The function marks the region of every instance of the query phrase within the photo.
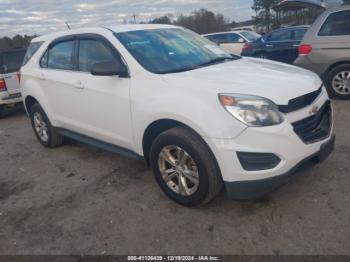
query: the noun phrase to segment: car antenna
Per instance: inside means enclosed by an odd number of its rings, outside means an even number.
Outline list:
[[[66,20],[65,23],[68,29],[71,30],[71,28]]]

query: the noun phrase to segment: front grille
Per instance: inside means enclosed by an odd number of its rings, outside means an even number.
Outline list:
[[[301,138],[304,143],[313,143],[321,140],[327,138],[330,134],[331,129],[332,125],[332,110],[330,102],[328,100],[316,114],[312,116],[296,122],[292,124],[295,132]]]
[[[322,91],[322,87],[316,91],[290,100],[288,104],[289,105],[279,105],[279,111],[286,114],[303,108],[312,104],[315,100],[321,93]]]

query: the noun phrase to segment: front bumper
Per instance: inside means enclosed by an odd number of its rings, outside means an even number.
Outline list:
[[[316,153],[306,158],[301,161],[287,172],[281,175],[269,178],[259,180],[230,182],[225,182],[225,187],[228,197],[232,199],[241,200],[255,199],[263,196],[276,190],[282,186],[286,184],[294,177],[302,173],[299,171],[301,171],[308,167],[326,159],[327,159],[334,149],[335,143],[335,135],[330,140],[322,145],[320,150]]]
[[[207,138],[205,139],[213,152],[219,165],[223,180],[227,187],[229,194],[238,199],[245,199],[264,194],[264,192],[269,192],[284,183],[287,178],[303,163],[318,156],[325,144],[333,142],[333,125],[331,119],[329,134],[326,136],[312,142],[304,141],[302,134],[297,133],[293,125],[299,121],[312,116],[315,108],[322,110],[323,106],[330,100],[324,87],[318,98],[310,105],[285,115],[286,121],[279,125],[266,127],[248,127],[240,134],[234,138],[230,139],[223,139]],[[258,154],[249,155],[242,162],[242,157],[241,152],[252,153]],[[260,161],[267,162],[262,165]]]

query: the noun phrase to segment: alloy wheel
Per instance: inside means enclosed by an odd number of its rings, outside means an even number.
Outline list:
[[[196,193],[198,189],[199,185],[199,177],[198,168],[196,164],[190,155],[183,149],[177,146],[165,146],[161,151],[159,155],[158,161],[159,169],[161,173],[163,180],[170,189],[174,192],[183,196],[190,196]]]
[[[350,71],[344,71],[340,72],[334,76],[332,83],[333,90],[337,93],[341,95],[349,95],[350,93]]]
[[[33,115],[33,122],[35,131],[42,142],[48,142],[49,138],[48,132],[48,128],[46,123],[43,118],[42,114],[38,113],[40,112],[35,112]]]

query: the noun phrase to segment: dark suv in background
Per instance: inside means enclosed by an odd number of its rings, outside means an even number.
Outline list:
[[[301,42],[305,34],[309,28],[309,26],[296,26],[294,27],[289,27],[280,29],[266,34],[252,43],[246,43],[242,50],[242,56],[247,56],[256,57],[273,60],[290,64],[292,64],[298,56],[298,49]]]

